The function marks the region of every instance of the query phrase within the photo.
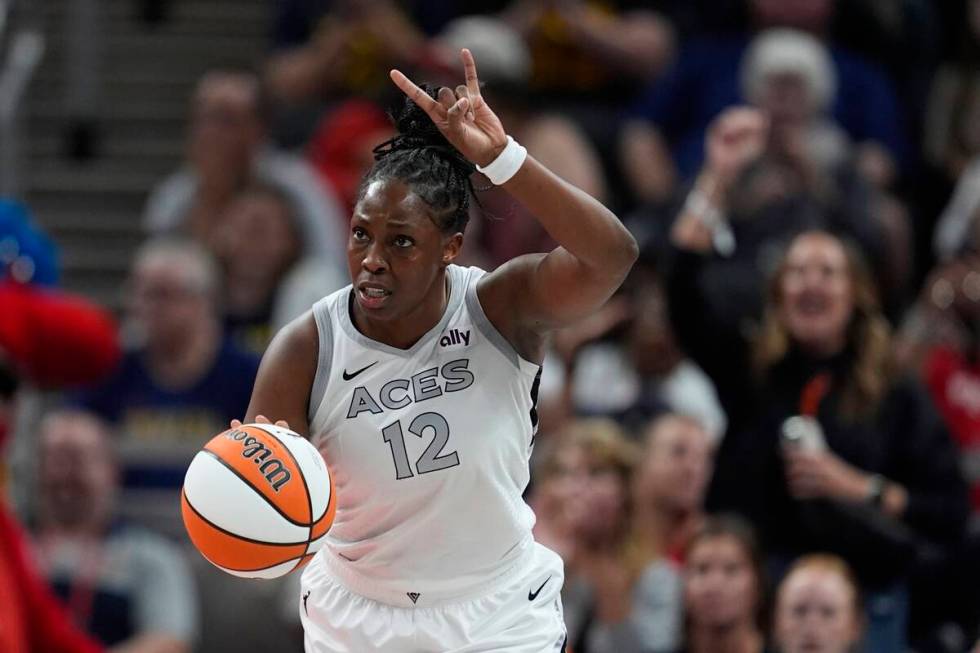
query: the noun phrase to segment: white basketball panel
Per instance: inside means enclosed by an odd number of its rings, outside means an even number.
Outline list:
[[[201,451],[193,459],[185,477],[184,490],[188,500],[195,510],[213,524],[230,533],[256,541],[279,544],[300,543],[305,542],[309,535],[309,528],[296,525],[285,518],[260,494],[209,453]]]

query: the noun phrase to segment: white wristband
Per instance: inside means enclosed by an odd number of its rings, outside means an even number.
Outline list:
[[[527,156],[527,150],[508,135],[506,146],[496,158],[485,167],[476,166],[477,170],[483,174],[495,185],[502,185],[512,178],[523,164]]]

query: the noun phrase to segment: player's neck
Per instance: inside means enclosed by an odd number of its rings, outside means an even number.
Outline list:
[[[357,329],[368,338],[401,349],[409,349],[441,321],[447,309],[450,292],[448,278],[443,274],[443,283],[434,282],[432,290],[412,311],[395,319],[383,321],[372,320],[362,313],[354,301],[352,318]]]

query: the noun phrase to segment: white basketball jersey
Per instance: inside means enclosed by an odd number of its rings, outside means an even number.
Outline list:
[[[368,339],[355,328],[350,315],[351,285],[321,300],[313,308],[320,341],[319,361],[310,401],[311,441],[323,452],[336,482],[337,512],[322,555],[332,558],[361,593],[378,600],[394,594],[425,595],[427,605],[435,598],[457,596],[495,579],[513,565],[530,545],[534,514],[521,498],[529,479],[529,458],[537,422],[534,404],[539,366],[522,359],[488,320],[477,298],[476,285],[484,270],[448,266],[449,300],[442,320],[407,351]]]

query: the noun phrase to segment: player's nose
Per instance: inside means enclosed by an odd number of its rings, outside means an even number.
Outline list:
[[[388,268],[382,244],[376,241],[370,244],[365,251],[362,261],[362,267],[367,271],[373,274],[380,274]]]

